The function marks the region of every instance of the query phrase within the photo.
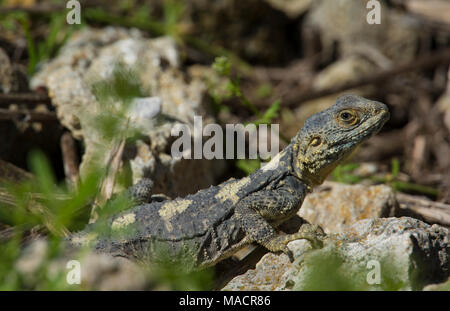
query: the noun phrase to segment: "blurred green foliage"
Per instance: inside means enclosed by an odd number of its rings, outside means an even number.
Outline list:
[[[403,267],[396,266],[393,262],[387,259],[379,261],[379,281],[371,285],[368,281],[375,269],[371,266],[364,265],[372,259],[370,258],[353,263],[344,260],[335,246],[329,248],[310,252],[305,254],[304,259],[299,264],[307,269],[302,270],[302,277],[301,288],[297,285],[293,283],[293,290],[322,291],[368,291],[372,290],[395,291],[411,286],[414,288],[415,284],[406,284],[399,278],[402,274]]]
[[[16,185],[11,184],[5,185],[14,199],[14,205],[0,203],[0,222],[12,229],[11,235],[7,237],[0,237],[0,290],[88,290],[85,285],[69,285],[66,280],[68,270],[61,268],[61,259],[64,266],[68,258],[64,257],[66,244],[61,231],[52,229],[65,227],[71,231],[77,231],[82,229],[88,221],[92,202],[98,192],[99,176],[103,176],[98,170],[88,176],[78,185],[76,190],[68,188],[65,184],[57,184],[49,162],[41,152],[35,151],[30,154],[29,159],[31,170],[34,175],[32,180]],[[149,289],[158,288],[173,290],[210,290],[213,285],[213,270],[207,270],[190,272],[184,269],[172,258],[163,264],[142,266],[143,271],[147,274]],[[38,266],[28,272],[18,267],[19,262],[24,254],[23,249],[28,245],[26,241],[36,229],[43,234],[48,242],[47,250],[37,262]],[[95,228],[97,233],[101,234],[109,230],[106,226],[108,217],[130,207],[132,203],[125,192],[108,201]],[[43,208],[51,217],[51,228],[45,226],[49,223],[49,219],[39,206]],[[74,258],[78,258],[87,250],[81,250]]]
[[[263,113],[245,96],[242,90],[239,76],[234,76],[232,63],[228,57],[224,56],[215,57],[212,67],[221,77],[225,78],[225,88],[221,86],[210,83],[209,92],[213,101],[213,109],[217,114],[222,110],[229,110],[227,106],[224,104],[224,100],[232,98],[237,99],[239,103],[250,111],[255,119],[244,124],[252,123],[256,125],[265,124],[270,125],[279,115],[281,101],[279,100],[274,101],[268,109]],[[260,168],[261,163],[261,159],[239,159],[235,161],[236,167],[248,175]],[[217,91],[225,89],[225,92]],[[267,84],[263,86],[267,88]]]
[[[247,175],[248,175],[254,172],[260,168],[261,164],[261,160],[257,159],[240,159],[236,160],[236,167],[240,169],[242,171]]]
[[[234,76],[232,72],[232,64],[229,58],[225,56],[220,56],[215,58],[212,67],[218,74],[226,79],[226,93],[219,97],[215,92],[213,96],[216,102],[216,106],[221,107],[223,99],[228,99],[234,97],[238,100],[240,104],[248,109],[257,117],[261,116],[259,109],[245,96],[241,89],[240,76]]]
[[[86,177],[78,187],[76,194],[64,184],[57,185],[55,178],[49,162],[42,152],[38,151],[32,151],[29,157],[29,165],[33,174],[35,175],[34,179],[18,184],[12,184],[6,185],[9,192],[14,198],[16,206],[12,207],[8,206],[4,206],[0,211],[0,222],[12,226],[18,226],[25,230],[31,230],[32,227],[46,223],[48,217],[40,210],[39,205],[43,205],[49,213],[55,217],[51,220],[57,229],[49,232],[55,235],[59,232],[58,228],[65,227],[71,230],[79,230],[87,221],[87,214],[86,206],[90,201],[97,191],[96,186],[98,181],[96,171]]]
[[[185,24],[184,26],[182,20],[185,10],[185,2],[181,0],[168,0],[163,2],[163,13],[161,17],[157,17],[148,5],[144,4],[139,4],[139,9],[135,9],[138,5],[134,0],[124,0],[122,6],[122,14],[118,14],[99,7],[92,8],[85,8],[83,11],[83,17],[86,23],[90,24],[101,23],[105,23],[109,25],[113,25],[127,27],[132,27],[146,31],[153,35],[159,36],[164,35],[169,35],[176,40],[178,44],[189,46],[206,54],[214,56],[225,55],[232,60],[241,71],[246,72],[251,71],[251,66],[244,61],[232,52],[220,46],[213,44],[202,39],[197,36],[190,35]]]
[[[163,13],[161,18],[156,18],[151,9],[151,6],[147,4],[137,4],[136,1],[129,0],[127,1],[122,1],[119,7],[124,14],[122,15],[116,15],[100,7],[88,7],[83,10],[83,15],[87,23],[88,22],[99,22],[128,27],[135,27],[150,32],[155,35],[167,35],[171,36],[181,44],[183,41],[183,31],[180,22],[185,10],[185,5],[183,1],[177,0],[170,0],[164,1],[163,8]],[[139,9],[135,8],[139,5]]]
[[[57,184],[49,162],[42,152],[34,151],[29,155],[29,165],[34,176],[32,180],[17,184],[11,184],[5,185],[14,199],[14,206],[0,202],[0,223],[5,224],[12,229],[11,236],[0,242],[0,289],[7,290],[22,290],[26,289],[41,290],[68,290],[72,288],[66,282],[64,273],[52,274],[50,263],[62,254],[62,227],[71,230],[80,230],[88,220],[90,208],[89,203],[97,193],[97,174],[93,174],[84,179],[76,191],[70,189],[64,184]],[[48,251],[39,265],[31,274],[22,274],[17,268],[17,263],[24,245],[24,241],[35,228],[45,232],[48,243]]]
[[[140,85],[137,69],[128,67],[122,64],[116,64],[110,77],[96,82],[92,86],[92,91],[100,106],[102,113],[94,116],[92,122],[96,125],[92,127],[99,131],[100,136],[110,142],[115,140],[125,138],[129,139],[139,134],[133,128],[128,126],[129,118],[127,114],[132,102],[134,98],[150,96]]]
[[[84,25],[67,25],[65,12],[56,12],[58,13],[53,13],[48,16],[48,33],[46,34],[44,39],[37,39],[33,38],[31,30],[33,26],[32,24],[33,20],[26,14],[22,14],[17,17],[25,33],[27,44],[28,58],[29,56],[28,65],[28,72],[30,75],[34,74],[40,64],[54,56],[57,52],[76,30],[80,29]]]
[[[135,69],[127,67],[120,63],[115,66],[112,74],[110,78],[97,82],[92,85],[93,93],[99,101],[103,103],[111,100],[116,101],[121,101],[124,105],[128,105],[133,98],[146,96],[145,92],[142,88],[139,82],[139,77]]]
[[[332,180],[343,183],[352,184],[359,183],[365,180],[375,183],[381,183],[389,185],[396,191],[417,193],[427,195],[434,198],[438,196],[439,192],[437,189],[430,187],[409,182],[403,181],[399,179],[400,167],[400,161],[396,158],[391,159],[391,172],[383,176],[359,176],[352,172],[361,166],[357,163],[349,163],[338,165],[331,174]]]
[[[0,289],[13,290],[79,290],[89,289],[82,285],[69,285],[66,281],[66,271],[62,270],[55,274],[55,262],[64,258],[64,233],[68,230],[72,232],[81,230],[88,222],[93,201],[100,191],[99,186],[105,175],[105,170],[94,166],[90,167],[90,172],[74,190],[63,183],[58,185],[48,160],[41,152],[35,151],[30,154],[29,165],[34,176],[33,180],[19,184],[6,185],[7,191],[13,198],[14,206],[1,203],[0,208],[0,222],[13,230],[12,235],[0,243]],[[104,112],[101,117],[93,117],[96,127],[102,137],[112,142],[120,138],[133,139],[134,132],[127,127],[127,112],[134,97],[149,96],[140,85],[136,69],[117,64],[110,78],[92,84],[92,90]],[[172,290],[204,290],[211,289],[213,285],[213,274],[211,270],[189,272],[183,269],[179,269],[180,265],[172,258],[161,264],[152,264],[142,268],[146,271],[150,288],[162,288]],[[49,248],[40,264],[30,276],[17,269],[17,263],[23,254],[24,242],[32,231],[44,231]],[[127,192],[123,192],[114,196],[98,209],[99,218],[95,225],[91,226],[92,230],[101,235],[113,236],[108,221],[109,217],[129,208],[134,205]],[[129,236],[134,233],[131,226],[131,230],[114,232],[120,236]],[[117,182],[120,182],[121,176],[117,176]]]

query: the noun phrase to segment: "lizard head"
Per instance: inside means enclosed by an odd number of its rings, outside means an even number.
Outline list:
[[[378,132],[387,121],[390,115],[387,106],[382,103],[366,99],[359,96],[351,95],[343,95],[338,98],[335,104],[323,111],[313,115],[307,119],[303,127],[291,142],[293,154],[293,165],[296,175],[307,184],[312,187],[321,184],[331,171],[355,149],[360,144]]]

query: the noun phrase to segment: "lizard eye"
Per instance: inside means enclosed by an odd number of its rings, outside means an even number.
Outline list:
[[[339,121],[345,125],[354,125],[359,121],[355,112],[351,110],[344,110],[338,113],[338,121]]]
[[[319,137],[314,137],[310,142],[310,146],[316,147],[320,145],[322,142],[321,138]]]

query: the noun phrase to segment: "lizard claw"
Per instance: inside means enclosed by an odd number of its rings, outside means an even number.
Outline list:
[[[326,236],[325,232],[323,230],[320,226],[312,224],[304,224],[296,234],[300,236],[304,236],[302,238],[309,240],[312,245],[315,249],[324,247],[323,246],[323,241]]]
[[[283,250],[283,253],[287,255],[291,263],[295,262],[294,261],[294,256],[292,251],[286,246]]]
[[[287,255],[288,256],[290,261],[292,262],[294,261],[294,257],[292,252],[287,246],[287,242],[288,244],[289,240],[286,235],[280,235],[265,243],[264,242],[263,246],[272,252],[281,252]]]
[[[318,249],[323,248],[323,240],[321,238],[317,237],[309,240],[311,244],[314,249]]]

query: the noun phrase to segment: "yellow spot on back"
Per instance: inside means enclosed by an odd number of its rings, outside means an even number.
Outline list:
[[[192,200],[173,200],[175,201],[170,201],[162,205],[159,211],[159,214],[163,219],[168,220],[178,213],[180,213],[184,211],[192,202]]]
[[[98,235],[97,233],[92,232],[82,235],[77,235],[73,236],[72,241],[72,243],[80,245],[86,245],[90,243],[96,239]]]
[[[280,158],[286,153],[282,151],[283,152],[278,153],[270,162],[263,166],[262,171],[275,170],[280,164]]]
[[[237,195],[240,189],[246,185],[250,182],[250,178],[248,176],[237,181],[234,181],[228,184],[223,186],[221,190],[214,197],[222,202],[223,202],[229,199],[234,203],[236,203],[239,201],[239,197]]]
[[[136,218],[135,220],[136,215],[134,213],[130,213],[125,215],[124,215],[115,219],[111,226],[112,229],[114,230],[122,228],[130,224],[135,222]]]

